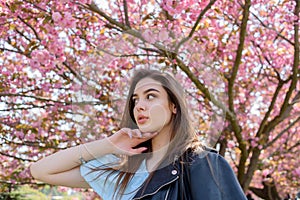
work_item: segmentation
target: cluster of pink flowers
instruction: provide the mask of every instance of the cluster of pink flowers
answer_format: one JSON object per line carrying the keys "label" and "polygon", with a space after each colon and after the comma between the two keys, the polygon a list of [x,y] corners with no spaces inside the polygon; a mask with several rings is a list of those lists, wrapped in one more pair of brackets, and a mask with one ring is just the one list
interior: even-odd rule
{"label": "cluster of pink flowers", "polygon": [[66,12],[62,14],[59,12],[55,12],[52,14],[52,18],[55,23],[60,26],[64,28],[75,28],[76,26],[76,20],[73,18],[71,13],[70,12]]}

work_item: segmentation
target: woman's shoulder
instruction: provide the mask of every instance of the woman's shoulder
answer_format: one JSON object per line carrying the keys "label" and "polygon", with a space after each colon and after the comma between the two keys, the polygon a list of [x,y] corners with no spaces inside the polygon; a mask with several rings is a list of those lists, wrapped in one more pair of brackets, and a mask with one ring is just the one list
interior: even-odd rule
{"label": "woman's shoulder", "polygon": [[211,147],[205,146],[204,146],[201,148],[205,151],[212,153],[219,154],[219,151],[216,149]]}
{"label": "woman's shoulder", "polygon": [[193,158],[194,159],[199,159],[204,157],[207,156],[217,157],[220,156],[220,155],[217,149],[211,147],[205,146],[201,146],[193,149],[188,149],[187,154],[188,152],[189,157]]}
{"label": "woman's shoulder", "polygon": [[211,148],[206,147],[201,150],[197,151],[193,151],[192,154],[190,161],[190,170],[194,173],[198,173],[205,174],[207,175],[212,174],[216,175],[220,177],[224,177],[227,179],[228,176],[235,176],[232,168],[229,163],[223,156],[218,153],[218,151],[212,148]]}
{"label": "woman's shoulder", "polygon": [[210,188],[216,188],[214,195],[219,194],[222,199],[246,199],[244,193],[239,184],[235,174],[228,161],[214,149],[210,148],[204,148],[201,150],[192,152],[190,166],[189,171],[190,169],[192,187],[199,193],[199,188],[206,188],[204,194],[211,190]]}
{"label": "woman's shoulder", "polygon": [[198,149],[194,150],[193,150],[189,152],[189,160],[192,165],[199,165],[211,167],[211,166],[220,165],[230,166],[223,156],[219,154],[218,150],[215,149],[210,147],[204,146]]}

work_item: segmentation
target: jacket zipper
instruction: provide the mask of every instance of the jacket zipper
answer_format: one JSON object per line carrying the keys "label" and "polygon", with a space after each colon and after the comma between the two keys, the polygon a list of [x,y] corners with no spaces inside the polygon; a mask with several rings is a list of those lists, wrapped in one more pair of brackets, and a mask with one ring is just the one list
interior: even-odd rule
{"label": "jacket zipper", "polygon": [[134,200],[138,200],[144,198],[145,196],[152,195],[156,194],[161,188],[175,181],[180,177],[178,175],[176,178],[162,185],[155,191],[153,193],[149,193],[137,198],[132,199]]}
{"label": "jacket zipper", "polygon": [[166,200],[167,200],[169,193],[170,189],[170,185],[169,187],[166,194],[165,199]]}

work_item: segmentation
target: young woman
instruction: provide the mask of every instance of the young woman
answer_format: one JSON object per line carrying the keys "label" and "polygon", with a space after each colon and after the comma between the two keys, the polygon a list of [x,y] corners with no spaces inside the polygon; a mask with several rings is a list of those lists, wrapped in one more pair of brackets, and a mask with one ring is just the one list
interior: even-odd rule
{"label": "young woman", "polygon": [[246,198],[229,164],[217,153],[202,146],[191,126],[188,114],[188,110],[184,98],[184,91],[181,86],[171,75],[154,70],[138,70],[133,77],[119,131],[106,138],[66,149],[44,158],[31,165],[30,169],[33,177],[41,181],[51,184],[71,187],[92,188],[105,200],[120,199],[124,200],[135,199],[161,199],[226,200],[242,200]]}

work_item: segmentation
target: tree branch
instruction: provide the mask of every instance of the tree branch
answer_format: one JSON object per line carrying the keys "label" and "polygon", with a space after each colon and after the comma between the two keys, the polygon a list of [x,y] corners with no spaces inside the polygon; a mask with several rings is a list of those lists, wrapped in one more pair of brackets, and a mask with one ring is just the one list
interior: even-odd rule
{"label": "tree branch", "polygon": [[269,27],[269,26],[262,21],[257,15],[252,12],[250,13],[260,22],[262,26],[270,30],[272,30],[276,32],[277,36],[278,37],[279,37],[286,41],[293,46],[294,46],[294,43],[285,37],[280,33],[283,31],[278,31],[274,28]]}
{"label": "tree branch", "polygon": [[93,12],[97,13],[104,18],[109,22],[112,24],[113,24],[119,27],[123,30],[127,30],[131,28],[113,19],[106,14],[106,13],[99,9],[97,5],[93,2],[90,4],[86,6],[88,7],[85,7]]}
{"label": "tree branch", "polygon": [[284,82],[280,80],[279,81],[277,87],[274,93],[270,104],[268,110],[265,115],[261,123],[260,124],[259,128],[257,132],[256,137],[258,137],[259,138],[262,133],[262,129],[263,131],[267,123],[267,119],[268,120],[271,113],[274,107],[278,96],[280,91],[282,88],[284,84]]}
{"label": "tree branch", "polygon": [[48,12],[48,11],[40,7],[35,4],[34,5],[31,1],[25,0],[21,0],[29,4],[33,5],[33,7],[37,8],[37,9],[42,11],[46,13]]}
{"label": "tree branch", "polygon": [[4,155],[2,156],[13,158],[17,160],[25,161],[32,162],[36,160],[31,159],[27,159],[19,157],[12,155],[7,154],[0,151],[0,155]]}
{"label": "tree branch", "polygon": [[[9,97],[20,97],[31,98],[44,102],[51,102],[64,105],[94,105],[105,104],[109,102],[110,101],[84,101],[80,102],[66,101],[59,101],[51,99],[49,99],[37,96],[28,95],[22,94],[4,93],[0,93],[0,97],[8,96]],[[24,105],[24,103],[20,104],[23,105]]]}
{"label": "tree branch", "polygon": [[196,86],[204,95],[205,99],[206,98],[210,101],[216,106],[222,110],[226,115],[226,116],[231,119],[236,117],[235,116],[226,106],[216,99],[212,93],[210,93],[206,86],[202,83],[199,80],[189,68],[184,64],[182,60],[181,60],[176,56],[175,58],[178,66],[190,79]]}
{"label": "tree branch", "polygon": [[70,65],[69,65],[65,60],[62,64],[77,78],[80,82],[84,82],[82,78],[78,75],[76,71],[72,69]]}
{"label": "tree branch", "polygon": [[[241,25],[240,29],[240,33],[239,42],[233,67],[231,75],[228,80],[228,100],[229,110],[233,113],[235,113],[234,108],[234,84],[238,71],[241,62],[242,54],[242,53],[244,46],[247,30],[247,25],[249,17],[249,12],[251,4],[251,0],[246,0],[244,5],[243,8],[243,16]],[[241,128],[236,119],[237,118],[231,118],[231,120],[232,128],[236,138],[239,145],[239,149],[241,150],[241,154],[239,162],[238,173],[238,179],[242,184],[244,177],[246,165],[246,162],[248,155],[246,147],[246,144],[241,134]]]}
{"label": "tree branch", "polygon": [[[275,71],[277,80],[281,81],[285,83],[286,83],[291,79],[283,80],[281,79],[280,74],[276,69],[276,68],[272,63],[268,57],[264,54],[262,53],[262,55],[264,59],[271,67],[271,69],[273,69]],[[255,47],[259,48],[261,52],[264,52],[264,51],[259,44],[256,44],[256,42],[252,40],[251,41]],[[260,56],[258,56],[260,60],[261,60]],[[262,64],[262,61],[261,62]]]}
{"label": "tree branch", "polygon": [[[36,147],[40,149],[48,149],[61,150],[66,148],[61,148],[57,146],[51,146],[47,145],[44,143],[42,143],[46,145],[41,145],[42,142],[40,141],[35,141],[35,142],[23,140],[22,142],[16,142],[9,140],[8,139],[4,137],[0,137],[1,139],[5,141],[5,142],[1,143],[4,144],[9,144],[19,146]],[[11,127],[15,128],[16,127],[10,126]]]}
{"label": "tree branch", "polygon": [[265,149],[272,145],[273,144],[280,138],[283,137],[281,136],[296,124],[296,123],[300,121],[300,117],[297,118],[297,119],[290,124],[283,130],[271,141],[265,145],[264,145],[263,149]]}
{"label": "tree branch", "polygon": [[[260,136],[263,132],[265,136],[266,135],[289,114],[292,109],[293,104],[289,104],[290,99],[292,95],[296,88],[297,84],[299,80],[298,76],[299,70],[298,65],[299,67],[299,26],[299,22],[295,21],[294,24],[294,38],[295,42],[294,47],[294,58],[292,72],[291,79],[291,83],[289,89],[286,94],[282,105],[279,114],[275,117],[262,129],[256,134]],[[295,9],[295,14],[298,18],[299,19],[299,11],[300,3],[297,1]],[[300,98],[297,94],[295,98]],[[292,100],[297,102],[297,99]]]}
{"label": "tree branch", "polygon": [[19,54],[23,54],[24,56],[23,52],[18,49],[18,50],[9,49],[5,48],[0,48],[0,51],[7,51]]}
{"label": "tree branch", "polygon": [[243,16],[241,25],[240,30],[239,44],[238,45],[236,56],[233,67],[231,75],[228,81],[228,88],[229,104],[229,108],[233,113],[234,111],[234,102],[233,104],[234,96],[233,92],[234,86],[233,88],[234,84],[238,71],[242,56],[242,53],[244,46],[247,30],[247,26],[249,15],[250,5],[251,7],[251,2],[252,1],[248,0],[244,2],[246,3],[245,4],[243,12]]}
{"label": "tree branch", "polygon": [[209,4],[202,10],[198,16],[196,21],[188,36],[182,39],[178,44],[175,49],[176,54],[177,53],[180,47],[186,42],[190,39],[191,39],[198,26],[198,25],[205,14],[211,7],[216,1],[217,0],[210,0]]}
{"label": "tree branch", "polygon": [[128,27],[131,28],[128,15],[128,11],[127,0],[123,0],[123,5],[125,17],[125,22]]}
{"label": "tree branch", "polygon": [[[124,32],[141,40],[142,42],[147,43],[149,42],[144,38],[140,32],[136,30],[129,27],[128,26],[113,19],[105,13],[99,9],[95,3],[93,3],[88,5],[87,4],[86,8],[98,14],[108,21],[110,23],[115,26],[119,27]],[[155,47],[163,52],[164,52],[165,55],[170,55],[174,53],[165,48],[166,47],[158,43],[154,43],[156,44],[151,44]]]}
{"label": "tree branch", "polygon": [[10,185],[14,186],[19,185],[25,185],[32,184],[30,185],[44,186],[48,184],[43,183],[39,183],[25,182],[15,182],[17,181],[12,182],[3,180],[0,180],[1,185],[2,187],[2,184]]}
{"label": "tree branch", "polygon": [[41,41],[41,40],[38,34],[34,28],[32,26],[19,16],[17,16],[17,18],[31,29],[38,40]]}
{"label": "tree branch", "polygon": [[[280,110],[279,114],[275,117],[262,129],[261,128],[260,134],[264,133],[263,134],[263,141],[268,136],[271,130],[288,116],[292,109],[293,104],[289,104],[289,101],[297,85],[299,69],[298,70],[299,62],[299,21],[298,23],[299,18],[300,2],[296,0],[296,4],[294,12],[296,18],[294,22],[294,56],[293,67],[292,71],[291,82],[288,92],[287,92],[283,103]],[[257,166],[258,159],[261,151],[257,146],[253,150],[252,155],[250,159],[250,163],[245,177],[246,177],[242,184],[244,189],[247,189],[250,183],[252,177]]]}
{"label": "tree branch", "polygon": [[30,43],[31,41],[31,39],[24,35],[24,32],[23,34],[20,30],[19,31],[17,27],[16,29],[15,29],[17,33],[18,33],[23,37]]}
{"label": "tree branch", "polygon": [[[294,145],[289,148],[288,148],[286,152],[289,153],[291,153],[293,149],[297,147],[298,146],[300,146],[300,141],[297,141]],[[296,152],[297,152],[297,151],[296,150]],[[298,150],[298,152],[299,152],[299,151]],[[297,153],[296,154],[297,156]]]}
{"label": "tree branch", "polygon": [[56,101],[58,100],[49,99],[37,96],[28,95],[15,93],[0,93],[0,97],[20,97],[31,98],[44,102],[48,102],[61,103],[61,104],[66,102]]}
{"label": "tree branch", "polygon": [[140,49],[144,49],[142,50],[153,52],[158,54],[153,54],[151,55],[147,53],[145,54],[122,54],[118,55],[108,51],[108,50],[103,49],[98,47],[97,50],[105,53],[114,57],[128,57],[145,56],[162,57],[166,57],[161,55],[162,53],[162,52],[156,49],[150,48],[141,47],[139,46]]}

